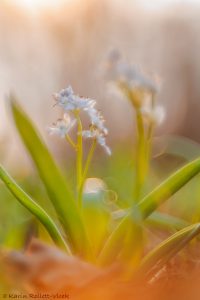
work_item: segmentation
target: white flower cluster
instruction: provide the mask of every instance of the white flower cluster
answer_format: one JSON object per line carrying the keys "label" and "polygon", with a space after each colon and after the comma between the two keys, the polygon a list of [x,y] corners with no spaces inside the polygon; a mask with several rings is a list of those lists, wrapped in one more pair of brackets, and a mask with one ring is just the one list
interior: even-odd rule
{"label": "white flower cluster", "polygon": [[55,134],[61,137],[62,138],[66,137],[66,136],[69,132],[74,126],[76,124],[76,120],[75,119],[71,120],[71,117],[67,114],[65,113],[62,119],[58,119],[58,120],[53,126],[49,128],[49,133],[51,134]]}
{"label": "white flower cluster", "polygon": [[124,83],[130,90],[137,89],[146,90],[144,91],[156,93],[158,91],[158,87],[157,86],[152,80],[142,73],[138,66],[129,64],[121,58],[121,56],[119,52],[115,50],[114,50],[109,54],[107,62],[107,77],[112,80]]}
{"label": "white flower cluster", "polygon": [[[60,119],[51,127],[49,129],[50,134],[56,134],[61,137],[64,138],[74,126],[77,122],[76,118],[77,114],[81,111],[85,111],[88,116],[90,121],[90,125],[89,130],[84,130],[77,134],[82,134],[83,137],[88,138],[95,139],[105,150],[110,156],[111,150],[106,144],[106,138],[108,131],[104,124],[105,120],[101,114],[95,107],[96,101],[88,98],[84,98],[74,94],[74,92],[71,86],[70,86],[65,89],[62,89],[59,93],[53,94],[56,101],[56,105],[62,107],[65,113],[62,119]],[[73,120],[68,113],[70,113],[74,116]]]}
{"label": "white flower cluster", "polygon": [[73,112],[77,110],[86,110],[92,108],[96,103],[95,101],[90,99],[84,98],[74,94],[73,90],[71,86],[70,86],[65,89],[62,89],[59,93],[55,93],[54,96],[57,105],[61,106],[65,111],[71,111]]}
{"label": "white flower cluster", "polygon": [[99,128],[95,126],[91,125],[89,130],[85,130],[82,132],[82,136],[86,138],[89,138],[96,139],[100,146],[101,145],[103,147],[108,155],[111,155],[111,150],[106,144],[106,135],[104,131],[99,130]]}
{"label": "white flower cluster", "polygon": [[156,125],[160,125],[165,118],[165,110],[163,106],[159,105],[152,106],[152,97],[157,93],[159,89],[158,85],[144,74],[143,74],[139,68],[126,63],[121,57],[120,53],[114,49],[108,56],[106,71],[107,78],[111,81],[113,81],[116,83],[129,99],[136,109],[139,109],[143,115],[146,121],[152,122]]}
{"label": "white flower cluster", "polygon": [[166,116],[164,107],[160,105],[155,105],[157,106],[153,107],[148,104],[146,105],[145,105],[141,108],[141,112],[146,120],[149,122],[154,124],[155,125],[160,125],[165,120],[165,116]]}

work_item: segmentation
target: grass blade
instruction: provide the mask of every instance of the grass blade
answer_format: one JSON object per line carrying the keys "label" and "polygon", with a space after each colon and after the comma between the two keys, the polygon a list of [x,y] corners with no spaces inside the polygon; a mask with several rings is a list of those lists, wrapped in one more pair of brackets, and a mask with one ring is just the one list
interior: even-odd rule
{"label": "grass blade", "polygon": [[129,219],[129,223],[126,229],[124,236],[123,244],[124,246],[121,250],[118,258],[119,260],[120,265],[126,266],[125,267],[125,273],[126,277],[129,277],[138,267],[139,266],[144,253],[144,231],[141,223],[134,222]]}
{"label": "grass blade", "polygon": [[[123,247],[127,247],[127,245],[125,245],[127,241],[127,235],[129,235],[129,240],[130,242],[130,237],[129,233],[130,231],[135,232],[137,232],[139,227],[141,223],[141,219],[140,214],[139,215],[137,209],[133,210],[135,211],[130,211],[127,216],[123,218],[121,222],[117,225],[116,229],[113,232],[109,237],[104,246],[99,256],[98,261],[101,266],[105,266],[111,263],[115,260],[115,258]],[[129,228],[131,228],[130,230],[129,232]]]}
{"label": "grass blade", "polygon": [[139,271],[141,274],[148,273],[153,269],[159,271],[160,267],[161,268],[174,256],[184,247],[194,238],[200,233],[200,223],[190,225],[176,233],[161,243],[148,254],[143,260],[140,266]]}
{"label": "grass blade", "polygon": [[171,216],[167,214],[154,211],[145,221],[145,223],[153,227],[157,228],[161,230],[180,230],[190,225],[189,222],[186,221],[178,217]]}
{"label": "grass blade", "polygon": [[141,212],[143,219],[144,219],[150,215],[155,209],[179,190],[195,176],[200,172],[200,158],[199,158],[187,164],[174,173],[162,183],[157,187],[149,194],[140,201],[138,205],[139,211]]}
{"label": "grass blade", "polygon": [[[167,214],[160,212],[155,211],[145,220],[145,224],[152,226],[152,227],[164,230],[180,230],[190,225],[189,222],[186,221],[178,217],[171,216]],[[112,216],[114,220],[119,220],[126,216],[128,216],[127,215],[129,211],[128,209],[123,209],[113,212]]]}
{"label": "grass blade", "polygon": [[90,251],[87,237],[83,222],[75,202],[65,179],[61,173],[51,155],[28,116],[26,114],[20,107],[13,96],[10,97],[11,103],[11,107],[15,123],[21,137],[33,160],[48,193],[50,199],[54,206],[60,221],[66,233],[67,237],[74,252],[85,257],[89,252]]}
{"label": "grass blade", "polygon": [[63,248],[70,254],[71,252],[69,248],[63,238],[57,227],[53,221],[48,215],[42,207],[41,207],[25,193],[9,175],[4,169],[1,165],[0,167],[0,179],[3,181],[10,191],[21,204],[25,207],[41,222],[49,233],[52,238],[57,245]]}
{"label": "grass blade", "polygon": [[135,206],[131,209],[128,215],[124,217],[117,227],[112,233],[108,239],[100,255],[99,259],[101,264],[109,264],[117,256],[118,252],[119,245],[122,245],[122,243],[126,228],[126,224],[128,223],[128,219],[133,218],[136,212],[140,214],[141,220],[146,219],[152,212],[156,210],[159,205],[160,205],[166,200],[180,189],[196,175],[200,172],[200,158],[199,158],[187,164],[174,173],[169,177],[149,194],[145,197]]}

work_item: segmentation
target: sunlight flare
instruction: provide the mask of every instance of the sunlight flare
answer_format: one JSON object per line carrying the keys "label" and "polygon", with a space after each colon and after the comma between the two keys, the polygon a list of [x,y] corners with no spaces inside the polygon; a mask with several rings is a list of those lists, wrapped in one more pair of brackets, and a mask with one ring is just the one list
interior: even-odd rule
{"label": "sunlight flare", "polygon": [[71,1],[72,0],[19,0],[15,0],[15,4],[22,7],[33,10],[43,8],[56,7],[64,3]]}

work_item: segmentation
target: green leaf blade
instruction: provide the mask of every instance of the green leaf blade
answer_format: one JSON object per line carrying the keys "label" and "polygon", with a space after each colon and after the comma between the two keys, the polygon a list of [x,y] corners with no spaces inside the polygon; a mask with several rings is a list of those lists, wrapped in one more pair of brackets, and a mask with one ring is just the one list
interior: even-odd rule
{"label": "green leaf blade", "polygon": [[200,233],[200,223],[190,225],[174,234],[167,239],[161,243],[155,248],[145,257],[141,263],[139,270],[140,274],[145,274],[150,272],[153,269],[159,270],[161,268],[173,257],[180,251],[194,238]]}
{"label": "green leaf blade", "polygon": [[[160,212],[156,211],[154,211],[149,217],[145,219],[145,224],[146,224],[152,227],[164,230],[180,230],[189,225],[189,223],[183,219]],[[124,217],[127,216],[130,210],[128,209],[121,210],[123,209],[116,211],[112,214],[112,216],[114,219],[115,220],[120,220]]]}
{"label": "green leaf blade", "polygon": [[136,213],[140,215],[141,220],[144,220],[151,214],[166,200],[175,193],[195,176],[200,172],[200,158],[199,158],[187,164],[183,167],[174,173],[167,179],[157,187],[149,194],[145,197],[135,206],[131,208],[127,216],[124,217],[116,228],[109,237],[100,255],[99,259],[101,264],[108,264],[115,259],[119,252],[119,244],[121,240],[122,242],[125,234],[126,226],[129,219],[133,219]]}
{"label": "green leaf blade", "polygon": [[32,213],[44,226],[49,233],[52,238],[58,246],[65,249],[68,253],[68,254],[72,254],[70,249],[63,238],[62,235],[57,227],[51,218],[45,211],[42,207],[41,207],[25,193],[9,175],[4,169],[1,165],[0,167],[0,177],[10,191],[20,203]]}
{"label": "green leaf blade", "polygon": [[158,208],[162,203],[173,195],[179,190],[195,176],[200,172],[200,158],[197,159],[187,164],[180,169],[174,173],[167,179],[157,187],[149,194],[145,197],[139,202],[138,207],[142,215],[143,219],[147,218],[152,212]]}
{"label": "green leaf blade", "polygon": [[88,240],[84,225],[76,204],[73,198],[73,196],[64,178],[50,153],[36,129],[27,115],[20,107],[13,96],[10,97],[12,111],[14,120],[19,133],[34,163],[45,186],[51,201],[56,211],[60,221],[64,229],[74,252],[82,256],[88,255],[90,249]]}
{"label": "green leaf blade", "polygon": [[172,230],[176,230],[178,231],[190,225],[189,222],[186,221],[178,217],[176,217],[163,213],[155,211],[145,220],[145,223],[155,228],[162,230],[168,230],[168,231]]}

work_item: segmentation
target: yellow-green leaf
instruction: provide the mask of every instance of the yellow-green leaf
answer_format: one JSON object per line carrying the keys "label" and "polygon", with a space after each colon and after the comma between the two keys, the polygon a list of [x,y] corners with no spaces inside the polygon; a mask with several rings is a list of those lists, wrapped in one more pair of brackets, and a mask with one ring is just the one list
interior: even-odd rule
{"label": "yellow-green leaf", "polygon": [[169,198],[179,190],[196,175],[200,172],[200,158],[199,158],[187,164],[174,173],[145,197],[135,206],[132,207],[129,212],[128,215],[123,218],[117,227],[112,233],[108,239],[100,255],[99,259],[102,264],[108,264],[115,259],[119,252],[120,244],[124,237],[126,229],[126,225],[129,219],[134,217],[137,212],[142,221],[145,219],[159,207],[163,202]]}
{"label": "yellow-green leaf", "polygon": [[0,167],[0,179],[3,181],[10,191],[21,204],[25,207],[41,222],[49,233],[50,235],[57,245],[67,250],[68,254],[72,253],[71,252],[67,244],[63,238],[59,230],[52,219],[51,218],[45,211],[42,207],[41,207],[25,193],[9,175],[4,169],[1,165]]}
{"label": "yellow-green leaf", "polygon": [[82,219],[77,206],[73,198],[73,196],[67,184],[66,180],[61,173],[48,149],[29,118],[19,105],[14,97],[10,96],[11,103],[11,107],[16,127],[33,161],[46,188],[50,199],[54,206],[60,221],[64,229],[73,251],[78,254],[84,256],[88,255],[90,250],[87,236]]}
{"label": "yellow-green leaf", "polygon": [[157,271],[161,268],[174,256],[184,247],[195,237],[200,233],[200,223],[199,223],[188,226],[180,231],[179,231],[161,243],[148,254],[143,260],[140,266],[139,271],[141,274],[145,274],[146,275],[153,269]]}

